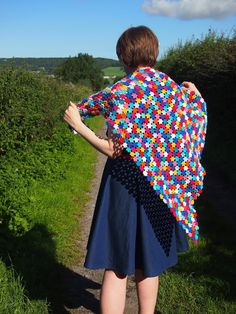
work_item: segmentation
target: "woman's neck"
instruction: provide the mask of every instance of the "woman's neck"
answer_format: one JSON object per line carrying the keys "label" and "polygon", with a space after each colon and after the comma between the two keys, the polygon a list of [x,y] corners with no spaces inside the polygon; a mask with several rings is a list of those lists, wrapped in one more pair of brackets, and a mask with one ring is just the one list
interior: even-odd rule
{"label": "woman's neck", "polygon": [[132,67],[124,66],[124,69],[127,75],[132,74],[134,72],[139,70],[140,69],[144,68],[148,68],[151,66],[145,65],[140,65],[136,67]]}

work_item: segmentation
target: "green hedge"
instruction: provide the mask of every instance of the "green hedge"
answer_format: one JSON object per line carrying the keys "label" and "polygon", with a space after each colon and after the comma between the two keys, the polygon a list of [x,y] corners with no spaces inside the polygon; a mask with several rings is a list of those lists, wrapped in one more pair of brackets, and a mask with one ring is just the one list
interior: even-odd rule
{"label": "green hedge", "polygon": [[63,119],[63,113],[70,99],[79,99],[84,97],[91,92],[88,88],[84,87],[79,88],[72,85],[66,84],[45,76],[28,72],[24,70],[5,70],[0,72],[0,108],[1,116],[0,125],[1,129],[0,136],[0,220],[3,228],[9,229],[16,235],[21,235],[32,227],[32,223],[29,218],[29,211],[32,211],[34,207],[34,201],[31,197],[30,192],[30,188],[34,182],[38,181],[47,182],[53,182],[57,179],[63,177],[66,164],[75,150],[72,135]]}
{"label": "green hedge", "polygon": [[236,91],[235,87],[236,81],[236,30],[230,35],[218,34],[214,31],[209,31],[209,33],[201,39],[193,39],[184,43],[180,43],[168,51],[162,60],[159,61],[157,65],[158,69],[166,73],[179,83],[186,81],[190,81],[194,82],[201,92],[207,103],[208,115],[208,126],[206,142],[206,147],[203,153],[203,157],[208,164],[213,166],[219,170],[231,181],[235,182],[236,176],[235,172],[234,151],[234,137],[233,133],[235,122],[235,113]]}

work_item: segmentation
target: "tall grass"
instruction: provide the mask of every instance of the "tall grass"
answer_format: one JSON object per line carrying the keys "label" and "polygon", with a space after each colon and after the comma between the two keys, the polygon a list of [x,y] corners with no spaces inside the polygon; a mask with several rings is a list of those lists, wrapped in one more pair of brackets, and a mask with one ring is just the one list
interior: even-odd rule
{"label": "tall grass", "polygon": [[7,268],[4,263],[0,259],[0,313],[5,314],[15,314],[13,313],[22,314],[35,314],[37,313],[44,314],[48,313],[47,302],[43,301],[30,301],[26,295],[24,287],[22,282],[22,278],[18,275],[17,275],[12,267]]}
{"label": "tall grass", "polygon": [[197,202],[197,210],[199,215],[200,235],[200,240],[197,246],[190,241],[190,251],[180,254],[178,264],[163,275],[160,279],[160,292],[157,304],[157,308],[164,314],[176,313],[181,314],[196,314],[200,313],[209,314],[231,314],[236,313],[236,271],[235,267],[236,263],[235,247],[236,243],[234,224],[230,223],[227,216],[222,217],[221,213],[216,211],[211,200],[204,198],[204,193]]}

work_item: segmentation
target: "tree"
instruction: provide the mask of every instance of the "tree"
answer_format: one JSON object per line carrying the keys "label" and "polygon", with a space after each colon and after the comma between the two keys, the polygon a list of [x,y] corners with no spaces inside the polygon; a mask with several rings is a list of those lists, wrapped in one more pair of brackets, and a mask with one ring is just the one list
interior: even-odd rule
{"label": "tree", "polygon": [[100,68],[96,64],[95,60],[91,55],[79,53],[78,56],[70,57],[63,62],[60,66],[55,69],[54,74],[58,77],[62,78],[65,82],[71,82],[75,84],[80,84],[84,85],[89,86],[95,91],[101,89],[104,83],[103,78],[103,74]]}

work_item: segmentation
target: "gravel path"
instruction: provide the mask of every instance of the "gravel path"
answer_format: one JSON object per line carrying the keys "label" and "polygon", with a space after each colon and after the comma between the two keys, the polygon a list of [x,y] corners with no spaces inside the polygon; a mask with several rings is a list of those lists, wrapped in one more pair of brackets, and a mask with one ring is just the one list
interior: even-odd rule
{"label": "gravel path", "polygon": [[[71,314],[84,313],[99,313],[99,296],[104,270],[94,270],[92,271],[84,268],[83,265],[86,252],[86,246],[97,196],[103,170],[107,157],[100,153],[98,153],[95,175],[92,181],[91,188],[89,195],[90,201],[85,205],[84,214],[81,220],[80,225],[81,234],[80,239],[78,242],[78,247],[81,253],[81,257],[78,265],[73,266],[67,274],[65,274],[64,283],[64,287],[66,295],[66,312]],[[138,313],[136,290],[133,276],[128,277],[126,306],[125,313],[128,314],[134,314]],[[104,136],[105,130],[104,127],[100,135]]]}

